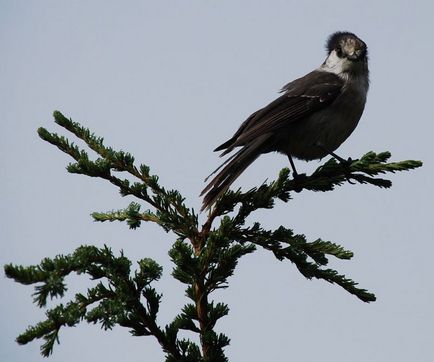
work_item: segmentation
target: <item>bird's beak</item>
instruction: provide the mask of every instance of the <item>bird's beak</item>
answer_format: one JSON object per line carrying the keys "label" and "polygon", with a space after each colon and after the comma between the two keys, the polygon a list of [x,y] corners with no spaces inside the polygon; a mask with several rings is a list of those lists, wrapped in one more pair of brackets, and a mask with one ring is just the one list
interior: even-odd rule
{"label": "bird's beak", "polygon": [[347,58],[352,61],[356,61],[358,58],[358,53],[356,51],[352,52],[353,53],[347,55]]}

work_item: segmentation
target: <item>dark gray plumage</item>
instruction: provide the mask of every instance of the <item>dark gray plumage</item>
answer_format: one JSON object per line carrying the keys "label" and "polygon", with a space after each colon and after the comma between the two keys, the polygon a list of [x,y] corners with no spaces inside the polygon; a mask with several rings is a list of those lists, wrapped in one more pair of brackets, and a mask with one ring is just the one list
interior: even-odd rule
{"label": "dark gray plumage", "polygon": [[244,121],[233,137],[218,147],[214,151],[224,150],[221,156],[228,154],[238,147],[241,148],[209,176],[222,169],[210,182],[201,193],[204,197],[202,210],[212,205],[247,167],[262,154],[275,151],[288,155],[295,176],[297,175],[293,164],[292,157],[305,160],[319,159],[333,152],[346,140],[356,127],[364,109],[369,83],[369,76],[366,44],[354,34],[347,32],[337,32],[330,36],[327,43],[328,56],[319,68],[304,76],[289,83],[282,88],[283,95],[265,107],[257,111]]}

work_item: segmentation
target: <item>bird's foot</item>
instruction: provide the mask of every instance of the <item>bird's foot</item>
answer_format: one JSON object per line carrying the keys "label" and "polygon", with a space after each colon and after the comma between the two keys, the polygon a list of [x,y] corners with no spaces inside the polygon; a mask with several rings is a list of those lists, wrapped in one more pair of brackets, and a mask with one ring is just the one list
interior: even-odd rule
{"label": "bird's foot", "polygon": [[340,157],[337,158],[343,168],[345,173],[345,177],[347,181],[351,184],[355,184],[356,183],[351,180],[352,178],[350,166],[352,165],[353,161],[351,157],[350,157],[346,160]]}
{"label": "bird's foot", "polygon": [[306,174],[299,174],[295,172],[293,172],[294,190],[294,191],[298,193],[302,191],[303,187],[302,188],[303,181],[307,178]]}

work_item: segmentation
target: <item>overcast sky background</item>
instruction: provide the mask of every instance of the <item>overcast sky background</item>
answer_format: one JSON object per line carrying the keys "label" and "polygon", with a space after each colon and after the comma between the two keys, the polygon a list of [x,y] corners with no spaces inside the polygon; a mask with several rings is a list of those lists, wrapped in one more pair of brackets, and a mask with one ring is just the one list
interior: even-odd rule
{"label": "overcast sky background", "polygon": [[[53,122],[52,113],[55,108],[104,137],[106,144],[132,153],[139,162],[147,163],[167,188],[178,188],[193,208],[199,209],[203,178],[221,162],[211,150],[230,136],[248,115],[275,98],[281,86],[319,66],[325,57],[324,44],[328,35],[337,30],[354,31],[369,45],[371,84],[366,111],[357,129],[337,152],[344,157],[358,158],[367,151],[392,151],[393,160],[416,159],[425,161],[422,169],[390,176],[394,187],[384,191],[368,185],[347,185],[325,194],[301,192],[288,204],[279,203],[275,209],[256,213],[254,217],[270,228],[283,225],[305,234],[311,241],[321,237],[341,244],[355,253],[354,259],[331,264],[377,295],[378,301],[367,305],[337,287],[322,281],[306,281],[291,264],[279,262],[263,249],[242,260],[227,290],[214,294],[215,300],[229,303],[230,313],[216,327],[232,339],[226,351],[231,361],[372,361],[433,361],[433,211],[433,104],[434,8],[432,1],[105,1],[0,1],[0,131],[1,197],[0,263],[37,264],[43,257],[72,252],[81,244],[108,245],[134,260],[151,256],[164,266],[164,279],[155,287],[164,294],[159,324],[166,325],[186,302],[182,285],[170,277],[171,265],[167,252],[175,238],[151,224],[134,231],[121,223],[103,224],[93,222],[89,213],[126,207],[132,199],[122,199],[115,188],[101,180],[68,174],[64,169],[70,158],[37,137],[36,130],[40,125],[65,135]],[[153,338],[131,337],[126,329],[117,328],[108,332],[84,324],[75,328],[63,329],[50,361],[162,361],[163,355]],[[31,289],[3,277],[1,281],[0,316],[0,361],[43,361],[39,353],[40,341],[18,347],[14,337],[45,316],[32,302]],[[287,163],[287,158],[274,154],[260,157],[234,185],[246,189],[275,177]],[[85,276],[69,278],[71,295],[92,285]],[[319,162],[297,162],[299,172],[308,172],[319,166]]]}

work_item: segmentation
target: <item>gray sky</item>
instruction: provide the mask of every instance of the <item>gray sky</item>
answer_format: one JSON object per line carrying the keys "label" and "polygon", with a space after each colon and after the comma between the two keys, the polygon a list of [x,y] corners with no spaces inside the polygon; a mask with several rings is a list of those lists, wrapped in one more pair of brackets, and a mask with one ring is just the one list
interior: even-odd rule
{"label": "gray sky", "polygon": [[[72,252],[79,244],[110,245],[115,252],[121,249],[133,260],[151,256],[165,267],[165,275],[156,288],[164,294],[160,324],[170,321],[185,301],[182,285],[170,277],[171,265],[167,252],[174,238],[151,224],[132,232],[123,224],[94,224],[89,213],[125,207],[133,199],[122,199],[115,188],[99,180],[66,174],[65,166],[71,159],[37,137],[36,130],[39,126],[62,132],[52,121],[51,113],[55,108],[104,137],[108,145],[132,152],[138,161],[148,164],[164,186],[178,188],[192,207],[199,208],[203,178],[221,162],[211,149],[227,139],[250,113],[274,99],[281,86],[318,66],[325,58],[324,43],[328,35],[337,30],[352,30],[369,45],[371,84],[367,107],[358,128],[338,151],[341,156],[356,158],[370,150],[392,152],[393,160],[423,159],[424,168],[391,176],[394,188],[383,191],[367,185],[348,185],[326,194],[303,192],[287,204],[279,203],[275,209],[256,213],[254,217],[270,228],[285,225],[313,240],[319,237],[339,243],[355,252],[354,260],[331,264],[376,294],[379,301],[366,305],[337,287],[321,281],[306,281],[290,263],[281,263],[262,250],[242,260],[227,290],[215,294],[215,300],[229,303],[231,313],[216,326],[233,340],[226,351],[231,361],[399,361],[433,361],[433,283],[432,276],[433,232],[433,111],[433,1],[126,1],[0,1],[0,132],[1,196],[0,263],[37,264],[43,257]],[[135,338],[119,327],[109,333],[85,324],[62,331],[51,361],[162,361],[161,349],[152,338]],[[0,361],[41,361],[39,341],[20,348],[13,339],[28,326],[44,318],[43,312],[30,302],[32,290],[1,277],[0,315],[1,319]],[[285,157],[274,154],[260,157],[234,185],[246,189],[273,177],[288,163]],[[71,295],[92,284],[84,277],[69,278]],[[308,172],[320,164],[298,162],[298,170]]]}

